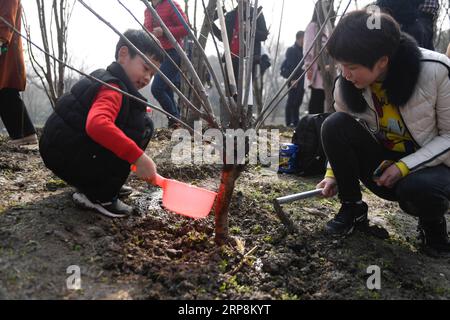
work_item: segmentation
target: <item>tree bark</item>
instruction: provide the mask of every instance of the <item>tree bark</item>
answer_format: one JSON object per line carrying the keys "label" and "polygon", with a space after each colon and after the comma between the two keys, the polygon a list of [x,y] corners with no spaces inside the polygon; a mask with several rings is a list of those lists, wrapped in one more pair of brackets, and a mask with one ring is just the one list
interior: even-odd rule
{"label": "tree bark", "polygon": [[222,245],[226,243],[228,239],[228,232],[229,226],[228,221],[229,209],[231,202],[232,197],[234,190],[236,181],[245,167],[242,165],[225,165],[222,171],[221,182],[217,198],[215,209],[215,241],[217,245]]}

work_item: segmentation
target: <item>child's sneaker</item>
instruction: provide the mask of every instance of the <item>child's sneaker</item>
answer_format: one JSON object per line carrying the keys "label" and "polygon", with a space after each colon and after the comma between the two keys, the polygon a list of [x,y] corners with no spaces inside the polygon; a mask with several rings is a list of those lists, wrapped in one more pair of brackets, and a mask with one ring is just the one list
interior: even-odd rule
{"label": "child's sneaker", "polygon": [[363,226],[368,224],[368,220],[367,216],[368,208],[367,204],[362,201],[358,203],[343,203],[339,211],[335,217],[326,224],[325,230],[328,234],[343,235],[348,235],[352,233],[355,227],[359,225]]}
{"label": "child's sneaker", "polygon": [[171,123],[168,126],[169,129],[174,130],[181,128],[181,124],[179,122],[175,122],[175,121]]}
{"label": "child's sneaker", "polygon": [[127,205],[118,199],[111,202],[103,203],[95,203],[89,200],[84,194],[80,193],[73,193],[73,201],[78,205],[82,207],[82,208],[95,210],[104,215],[109,217],[116,218],[126,217],[132,215],[133,211],[132,207]]}
{"label": "child's sneaker", "polygon": [[120,190],[119,193],[119,197],[122,198],[128,197],[133,191],[134,190],[130,187],[125,185],[123,185]]}

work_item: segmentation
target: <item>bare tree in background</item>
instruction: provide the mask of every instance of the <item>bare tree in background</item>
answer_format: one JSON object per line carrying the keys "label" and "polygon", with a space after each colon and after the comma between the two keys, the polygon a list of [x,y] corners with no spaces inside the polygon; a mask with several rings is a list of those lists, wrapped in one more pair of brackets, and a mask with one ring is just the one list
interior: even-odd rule
{"label": "bare tree in background", "polygon": [[[192,42],[186,42],[192,45],[191,58],[192,63],[203,84],[207,83],[208,76],[208,72],[202,56],[202,53],[205,49],[210,31],[208,18],[213,16],[216,9],[216,0],[209,0],[207,5],[205,7],[205,14],[200,31],[194,30],[195,34],[198,38],[198,42],[201,47],[193,45]],[[183,120],[192,125],[194,121],[199,119],[198,115],[190,110],[184,103],[180,104]],[[200,102],[186,83],[186,81],[182,80],[181,87],[183,92],[189,100],[194,101],[194,105],[198,105]],[[197,1],[195,1],[195,8],[194,19],[196,20]],[[182,70],[186,71],[183,63],[182,65]],[[204,0],[200,0],[204,3]]]}
{"label": "bare tree in background", "polygon": [[[67,49],[68,27],[75,2],[75,0],[52,0],[51,7],[47,8],[46,5],[50,1],[40,0],[36,0],[37,12],[43,48],[54,55],[61,61],[68,62],[69,58]],[[28,43],[28,52],[32,68],[33,69],[53,108],[55,107],[57,99],[64,93],[65,87],[65,65],[61,63],[56,62],[47,55],[36,55],[33,51],[32,46]],[[31,38],[32,31],[25,20],[25,28],[28,38]]]}

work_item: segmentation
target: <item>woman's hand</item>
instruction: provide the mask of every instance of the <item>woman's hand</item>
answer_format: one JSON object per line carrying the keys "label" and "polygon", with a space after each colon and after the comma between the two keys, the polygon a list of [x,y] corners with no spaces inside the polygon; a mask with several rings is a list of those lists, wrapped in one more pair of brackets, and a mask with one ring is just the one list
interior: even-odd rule
{"label": "woman's hand", "polygon": [[311,69],[310,68],[307,72],[307,77],[308,81],[311,81],[313,77],[313,70]]}
{"label": "woman's hand", "polygon": [[156,36],[157,37],[159,37],[163,36],[163,31],[161,27],[155,27],[152,32],[152,34]]}
{"label": "woman's hand", "polygon": [[152,159],[148,157],[144,152],[138,159],[135,163],[136,169],[135,173],[140,179],[153,183],[156,178],[157,171],[156,166]]}
{"label": "woman's hand", "polygon": [[335,178],[330,177],[326,177],[315,187],[318,189],[323,188],[322,195],[325,197],[332,197],[336,195],[337,193],[337,183]]}
{"label": "woman's hand", "polygon": [[387,168],[383,173],[380,178],[375,180],[378,186],[382,187],[383,186],[388,188],[392,188],[402,177],[402,174],[399,168],[394,164],[393,164]]}

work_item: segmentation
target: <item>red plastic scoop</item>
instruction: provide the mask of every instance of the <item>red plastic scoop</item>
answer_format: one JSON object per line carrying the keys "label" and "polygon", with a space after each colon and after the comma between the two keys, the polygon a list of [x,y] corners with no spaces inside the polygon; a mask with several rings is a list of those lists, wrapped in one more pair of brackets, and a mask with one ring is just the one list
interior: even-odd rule
{"label": "red plastic scoop", "polygon": [[[154,183],[163,189],[163,205],[165,208],[178,214],[184,215],[196,219],[203,218],[207,216],[210,212],[214,203],[217,193],[174,180],[165,178],[157,174]],[[133,172],[137,171],[134,165],[130,168]]]}

